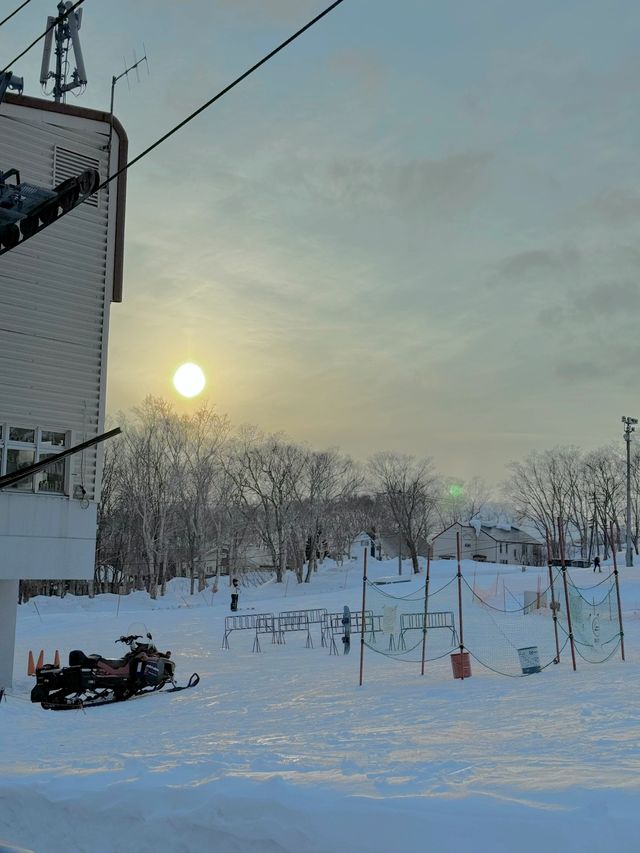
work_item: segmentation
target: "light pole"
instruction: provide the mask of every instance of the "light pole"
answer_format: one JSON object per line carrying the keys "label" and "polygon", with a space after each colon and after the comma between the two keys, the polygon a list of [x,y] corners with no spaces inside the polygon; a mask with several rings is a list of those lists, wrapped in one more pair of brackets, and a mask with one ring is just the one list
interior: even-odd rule
{"label": "light pole", "polygon": [[621,420],[624,425],[624,439],[626,443],[626,546],[626,567],[633,567],[633,555],[631,537],[631,475],[630,452],[631,433],[635,432],[635,426],[638,422],[638,419],[626,416],[622,416]]}
{"label": "light pole", "polygon": [[399,576],[402,576],[402,533],[400,529],[398,531],[398,572]]}

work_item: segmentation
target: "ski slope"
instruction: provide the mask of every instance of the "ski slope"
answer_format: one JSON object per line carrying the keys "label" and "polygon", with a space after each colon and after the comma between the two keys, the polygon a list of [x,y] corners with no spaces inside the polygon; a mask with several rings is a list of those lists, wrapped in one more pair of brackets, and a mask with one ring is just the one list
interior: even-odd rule
{"label": "ski slope", "polygon": [[[364,687],[358,687],[360,637],[353,636],[350,656],[332,656],[321,645],[318,625],[312,626],[314,649],[305,648],[305,633],[288,633],[286,645],[273,645],[263,635],[261,655],[252,653],[252,632],[231,633],[229,650],[220,649],[230,602],[227,587],[189,597],[187,580],[172,581],[166,597],[152,603],[144,593],[118,597],[37,599],[19,608],[15,686],[0,707],[0,839],[41,853],[135,851],[215,851],[219,853],[393,853],[532,853],[573,850],[585,853],[637,851],[637,815],[640,804],[640,708],[638,697],[640,630],[640,569],[621,570],[627,660],[589,666],[580,660],[575,674],[566,650],[559,665],[522,679],[499,676],[474,664],[471,679],[453,680],[448,657],[429,665],[423,678],[418,664],[398,662],[365,651]],[[114,656],[114,638],[144,626],[151,631],[159,647],[172,649],[181,683],[195,670],[202,678],[198,688],[171,696],[159,694],[88,711],[50,712],[28,702],[33,680],[24,675],[28,650],[44,648],[50,661],[58,648],[64,659],[72,647]],[[308,585],[270,583],[242,589],[239,613],[270,612],[306,607],[361,607],[361,564],[356,561],[341,569],[328,563]],[[464,563],[463,572],[505,573],[511,590],[535,587],[538,570]],[[444,580],[457,570],[454,562],[444,561],[432,565],[433,580]],[[369,575],[395,575],[398,564],[369,562]],[[590,570],[573,570],[577,584],[594,582]],[[424,574],[398,592],[424,583]]]}

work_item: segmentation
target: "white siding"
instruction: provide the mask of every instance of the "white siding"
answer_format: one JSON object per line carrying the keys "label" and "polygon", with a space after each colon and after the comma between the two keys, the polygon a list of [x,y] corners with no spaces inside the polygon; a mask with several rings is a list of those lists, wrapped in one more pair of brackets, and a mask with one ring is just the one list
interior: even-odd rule
{"label": "white siding", "polygon": [[[0,421],[19,426],[39,426],[55,430],[71,430],[74,445],[104,430],[104,399],[108,314],[112,291],[116,188],[112,183],[111,199],[108,190],[101,190],[93,204],[85,203],[18,248],[0,257]],[[51,188],[55,183],[56,147],[64,150],[65,177],[70,169],[70,155],[78,155],[78,174],[89,162],[97,163],[102,179],[107,173],[108,124],[83,118],[41,111],[5,103],[0,109],[0,169],[18,168],[24,181]],[[75,486],[83,485],[91,502],[100,496],[95,477],[98,450],[92,449],[72,460],[71,495]],[[116,162],[118,141],[115,134],[112,163]],[[58,151],[58,171],[62,168]]]}
{"label": "white siding", "polygon": [[[113,294],[115,258],[117,188],[114,183],[43,231],[0,258],[0,423],[71,433],[72,445],[103,432],[109,309]],[[93,576],[101,448],[94,448],[70,459],[71,472],[66,495],[18,493],[10,489],[0,492],[0,578],[80,578]],[[34,99],[12,104],[11,99],[0,106],[0,170],[19,169],[23,181],[51,188],[62,179],[95,163],[103,180],[107,173],[108,122],[98,117],[41,109]],[[115,132],[109,171],[116,171],[120,141]],[[86,490],[85,500],[75,499],[81,486]]]}

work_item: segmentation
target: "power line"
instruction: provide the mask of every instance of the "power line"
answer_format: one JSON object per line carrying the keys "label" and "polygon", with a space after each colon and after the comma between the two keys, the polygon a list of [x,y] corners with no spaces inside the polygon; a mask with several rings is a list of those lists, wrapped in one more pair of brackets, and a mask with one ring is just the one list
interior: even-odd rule
{"label": "power line", "polygon": [[147,148],[108,178],[98,187],[96,191],[104,187],[139,161],[214,103],[290,44],[306,31],[341,4],[345,0],[336,0],[332,4],[247,70],[200,107]]}
{"label": "power line", "polygon": [[65,12],[54,19],[44,32],[39,36],[24,50],[3,68],[0,74],[5,72],[21,58],[36,44],[47,35],[47,33],[64,20],[80,6],[85,0],[76,0],[78,1]]}
{"label": "power line", "polygon": [[25,0],[21,5],[10,14],[1,21],[0,22],[0,27],[8,21],[22,9],[32,1],[30,0]]}

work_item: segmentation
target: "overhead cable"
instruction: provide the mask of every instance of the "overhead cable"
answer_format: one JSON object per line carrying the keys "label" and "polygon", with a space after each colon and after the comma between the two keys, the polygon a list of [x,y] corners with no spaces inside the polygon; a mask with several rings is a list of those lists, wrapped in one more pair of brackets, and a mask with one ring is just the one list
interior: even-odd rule
{"label": "overhead cable", "polygon": [[8,21],[22,9],[32,1],[30,0],[26,0],[22,4],[0,22],[0,27]]}
{"label": "overhead cable", "polygon": [[295,40],[343,2],[345,0],[336,0],[332,4],[247,70],[200,107],[121,168],[103,182],[97,189],[101,189],[143,158],[161,144],[236,86]]}
{"label": "overhead cable", "polygon": [[76,0],[78,1],[63,13],[55,18],[43,33],[39,36],[24,50],[3,68],[0,72],[0,74],[8,70],[36,44],[47,35],[47,33],[64,20],[80,6],[85,0]]}

